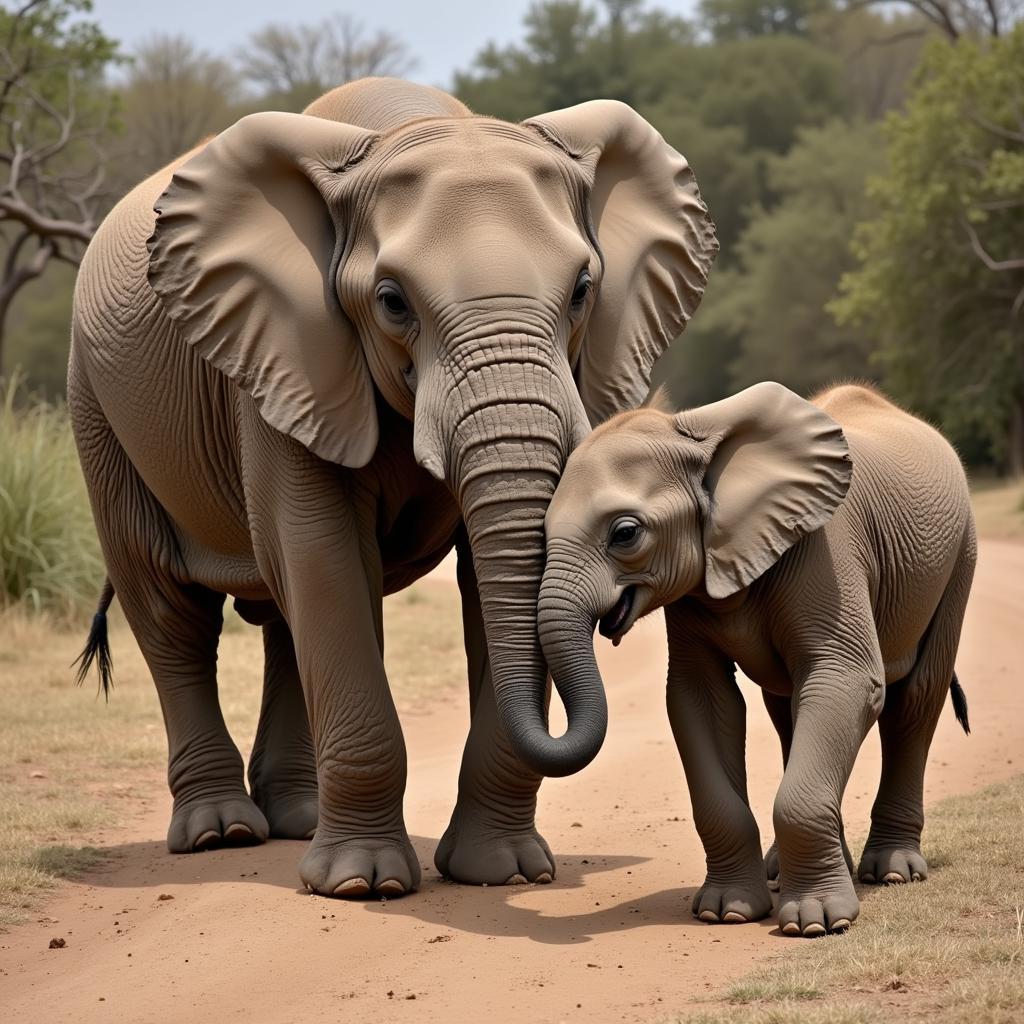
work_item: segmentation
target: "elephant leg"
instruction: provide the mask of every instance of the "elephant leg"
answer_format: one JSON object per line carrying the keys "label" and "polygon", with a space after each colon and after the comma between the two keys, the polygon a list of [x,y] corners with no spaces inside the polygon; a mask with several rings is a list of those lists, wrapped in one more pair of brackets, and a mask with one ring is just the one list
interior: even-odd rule
{"label": "elephant leg", "polygon": [[283,619],[277,618],[262,626],[265,657],[264,689],[258,727],[249,764],[248,775],[253,798],[268,820],[271,836],[292,839],[310,839],[316,831],[318,796],[315,753],[290,630]]}
{"label": "elephant leg", "polygon": [[[784,769],[788,761],[793,734],[792,697],[779,695],[762,690],[762,696],[767,711],[780,740]],[[777,892],[779,888],[779,862],[777,841],[773,840],[764,857],[765,871],[769,889]],[[853,872],[853,860],[846,841],[844,829],[841,822],[841,842],[845,860],[850,871]]]}
{"label": "elephant leg", "polygon": [[[843,666],[839,658],[813,665],[803,678],[796,680],[796,710],[792,744],[786,770],[775,802],[774,821],[780,861],[779,924],[784,934],[811,936],[847,929],[860,911],[844,849],[841,808],[843,794],[859,748],[881,711],[884,689],[881,658],[876,645],[873,653]],[[870,618],[863,628],[871,629]]]}
{"label": "elephant leg", "polygon": [[268,837],[267,821],[245,791],[241,757],[228,733],[217,698],[216,662],[224,596],[187,581],[172,525],[126,455],[90,392],[80,381],[68,391],[75,433],[107,569],[123,610],[148,665],[158,693],[168,739],[168,781],[174,800],[167,841],[170,852],[185,853],[226,844],[260,842]]}
{"label": "elephant leg", "polygon": [[928,751],[953,678],[956,650],[973,572],[973,548],[968,559],[962,559],[937,609],[916,664],[906,679],[887,688],[884,708],[879,719],[882,753],[882,770],[879,790],[872,809],[870,833],[857,870],[860,881],[866,883],[903,883],[925,879],[929,870],[919,844],[924,823],[923,786]]}
{"label": "elephant leg", "polygon": [[734,663],[688,632],[684,616],[675,616],[671,605],[665,610],[669,637],[668,714],[685,773],[695,824],[706,853],[707,872],[705,881],[690,903],[693,915],[709,923],[754,921],[770,914],[772,904],[763,869],[759,831],[748,802],[745,767],[745,703],[736,683]]}
{"label": "elephant leg", "polygon": [[485,632],[471,554],[463,534],[458,541],[458,577],[463,603],[463,620],[469,678],[471,723],[460,770],[457,803],[448,827],[435,853],[435,864],[442,875],[467,884],[508,884],[551,881],[555,874],[555,861],[545,840],[538,834],[535,823],[536,803],[541,777],[531,772],[515,756],[499,722],[491,679]]}

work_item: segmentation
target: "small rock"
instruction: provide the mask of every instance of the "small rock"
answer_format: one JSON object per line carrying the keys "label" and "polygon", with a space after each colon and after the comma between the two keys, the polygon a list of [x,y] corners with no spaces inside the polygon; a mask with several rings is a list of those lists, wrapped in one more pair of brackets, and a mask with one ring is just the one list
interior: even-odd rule
{"label": "small rock", "polygon": [[406,1000],[414,1000],[417,998],[416,994],[410,994],[405,997]]}
{"label": "small rock", "polygon": [[165,901],[172,900],[175,898],[173,895],[166,893],[162,893],[157,896],[158,901]]}
{"label": "small rock", "polygon": [[430,944],[445,942],[451,941],[452,937],[451,935],[438,935],[434,937],[427,940],[429,945]]}
{"label": "small rock", "polygon": [[573,822],[570,827],[577,828],[582,828],[582,823],[578,822]]}
{"label": "small rock", "polygon": [[66,947],[66,940],[61,937],[53,937],[49,942],[49,949],[61,949]]}
{"label": "small rock", "polygon": [[32,779],[46,779],[47,775],[45,771],[39,770],[35,770],[30,773],[29,777]]}

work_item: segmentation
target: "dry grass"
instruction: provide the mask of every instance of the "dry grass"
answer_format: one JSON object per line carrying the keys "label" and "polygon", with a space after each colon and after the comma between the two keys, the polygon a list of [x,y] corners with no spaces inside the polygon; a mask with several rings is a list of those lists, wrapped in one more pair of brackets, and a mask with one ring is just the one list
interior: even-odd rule
{"label": "dry grass", "polygon": [[997,539],[1024,540],[1024,479],[1008,480],[975,477],[971,481],[972,502],[979,536]]}
{"label": "dry grass", "polygon": [[[110,631],[116,682],[108,704],[88,684],[78,690],[69,667],[83,644],[85,631],[57,628],[44,616],[31,616],[21,609],[0,614],[0,927],[18,921],[58,879],[78,873],[103,855],[96,848],[108,831],[139,811],[142,799],[165,786],[163,778],[166,743],[156,694],[143,660],[127,628],[115,620]],[[385,602],[386,660],[396,702],[403,712],[415,711],[440,689],[463,687],[465,678],[458,593],[454,585],[424,581]],[[261,632],[233,617],[222,637],[219,664],[220,698],[231,734],[246,755],[255,731],[262,679]]]}
{"label": "dry grass", "polygon": [[678,1020],[691,1024],[819,1024],[873,1024],[894,1019],[942,1024],[1008,1024],[1024,1020],[1024,846],[1024,781],[1023,777],[976,794],[946,800],[930,811],[924,846],[933,870],[927,884],[862,890],[862,916],[849,934],[799,944],[719,995],[722,1005]]}

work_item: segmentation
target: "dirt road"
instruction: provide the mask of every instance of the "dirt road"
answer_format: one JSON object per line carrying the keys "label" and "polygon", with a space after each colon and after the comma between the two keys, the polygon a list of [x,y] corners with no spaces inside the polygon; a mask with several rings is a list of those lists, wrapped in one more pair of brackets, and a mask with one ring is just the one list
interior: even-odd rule
{"label": "dirt road", "polygon": [[[755,960],[792,947],[770,924],[707,927],[690,917],[688,899],[703,878],[703,855],[691,823],[688,798],[663,708],[664,643],[659,620],[635,630],[617,650],[599,641],[612,718],[608,742],[595,764],[573,779],[547,781],[541,793],[540,825],[556,854],[559,874],[554,885],[472,889],[441,882],[431,865],[433,849],[450,813],[466,723],[465,703],[452,697],[429,713],[405,718],[410,768],[406,819],[425,868],[422,891],[402,900],[348,903],[304,895],[296,887],[301,843],[275,842],[256,848],[171,858],[163,846],[169,803],[155,777],[153,808],[109,840],[120,848],[115,861],[83,882],[68,885],[38,914],[41,919],[0,937],[0,1015],[23,1024],[197,1021],[462,1021],[656,1021],[749,969]],[[1024,698],[1019,667],[1024,648],[1024,545],[984,543],[957,669],[970,701],[973,736],[962,735],[949,708],[940,725],[929,763],[927,798],[972,790],[1024,770]],[[767,844],[771,804],[781,769],[776,741],[755,687],[745,686],[749,712],[748,768],[751,798]],[[865,745],[844,804],[848,832],[863,836],[878,776],[877,733]],[[65,949],[46,948],[55,934],[67,939]],[[861,913],[872,913],[870,892]]]}

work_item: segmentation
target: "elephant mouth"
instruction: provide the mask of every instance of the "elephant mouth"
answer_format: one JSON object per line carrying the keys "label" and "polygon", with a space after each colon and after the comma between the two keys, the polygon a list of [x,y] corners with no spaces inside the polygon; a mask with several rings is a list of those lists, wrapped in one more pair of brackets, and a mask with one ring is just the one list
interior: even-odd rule
{"label": "elephant mouth", "polygon": [[636,587],[631,585],[625,588],[615,605],[599,621],[599,630],[602,635],[612,640],[616,647],[632,625],[631,619],[636,595]]}

